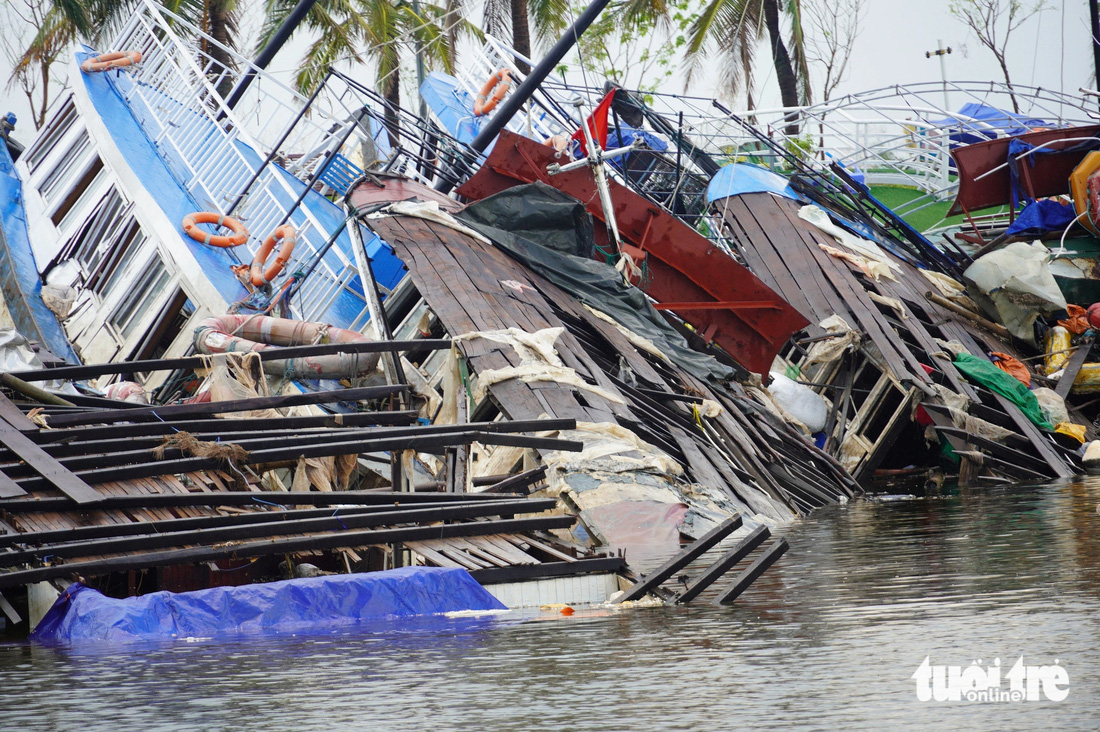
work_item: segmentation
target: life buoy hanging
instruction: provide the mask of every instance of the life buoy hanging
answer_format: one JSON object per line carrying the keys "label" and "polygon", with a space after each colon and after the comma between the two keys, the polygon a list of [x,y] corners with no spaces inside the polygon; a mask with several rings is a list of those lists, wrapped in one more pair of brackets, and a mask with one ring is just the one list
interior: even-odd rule
{"label": "life buoy hanging", "polygon": [[[248,231],[242,223],[231,217],[211,212],[197,212],[185,216],[182,223],[183,230],[194,240],[207,245],[225,248],[235,247],[245,243],[248,237]],[[233,231],[233,235],[224,235],[212,234],[200,228],[197,224],[214,224],[220,227],[226,227]]]}
{"label": "life buoy hanging", "polygon": [[500,68],[491,75],[476,98],[473,108],[475,116],[483,116],[492,111],[507,94],[511,86],[511,71],[506,68]]}
{"label": "life buoy hanging", "polygon": [[[263,243],[256,253],[250,267],[250,275],[253,286],[260,287],[271,282],[281,273],[286,264],[290,259],[296,243],[296,230],[291,224],[285,224],[277,228]],[[263,268],[278,241],[282,243],[279,254],[269,268],[265,272]]]}
{"label": "life buoy hanging", "polygon": [[102,54],[89,58],[82,62],[80,67],[85,73],[100,72],[115,68],[124,68],[139,63],[142,59],[142,52],[135,50]]}

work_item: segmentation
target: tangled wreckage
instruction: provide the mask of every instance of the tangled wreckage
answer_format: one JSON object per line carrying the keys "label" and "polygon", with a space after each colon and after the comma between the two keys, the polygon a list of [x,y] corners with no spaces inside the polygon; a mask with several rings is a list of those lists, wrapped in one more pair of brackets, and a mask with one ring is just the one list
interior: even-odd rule
{"label": "tangled wreckage", "polygon": [[[83,637],[72,620],[138,597],[153,614],[163,598],[183,617],[197,606],[167,595],[276,581],[364,598],[312,622],[470,609],[632,601],[651,594],[670,602],[732,602],[788,549],[773,531],[819,507],[845,501],[884,479],[911,478],[919,485],[1050,479],[1077,474],[1094,427],[1067,398],[1089,350],[1041,324],[1068,315],[1054,292],[1032,307],[1047,281],[1025,283],[1021,297],[1005,295],[1015,259],[995,265],[955,244],[939,249],[876,199],[847,169],[799,158],[768,134],[722,110],[692,121],[625,91],[566,90],[544,81],[559,49],[535,66],[490,38],[469,80],[432,73],[422,87],[428,119],[394,108],[351,78],[331,70],[311,99],[298,97],[243,58],[230,70],[195,44],[217,44],[159,6],[144,1],[110,48],[131,49],[120,66],[86,48],[73,59],[74,88],[30,145],[0,164],[10,200],[2,217],[5,299],[15,329],[7,331],[0,382],[0,605],[10,627],[45,639]],[[224,618],[221,630],[281,625],[279,590],[249,595],[250,616]],[[1024,364],[1028,348],[1053,351],[1036,382],[1062,370],[1040,397],[997,365]],[[476,76],[508,68],[516,85],[476,115]],[[245,121],[291,97],[286,129],[256,129]],[[737,130],[771,166],[740,162],[718,130]],[[588,118],[565,98],[576,91],[602,99]],[[172,626],[170,634],[207,632],[198,620]],[[335,577],[372,577],[351,590]]]}

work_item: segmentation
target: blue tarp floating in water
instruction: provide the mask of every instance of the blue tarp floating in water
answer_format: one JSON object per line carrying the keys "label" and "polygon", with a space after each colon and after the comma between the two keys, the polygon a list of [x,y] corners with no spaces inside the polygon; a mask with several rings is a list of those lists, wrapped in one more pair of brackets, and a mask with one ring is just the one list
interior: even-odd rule
{"label": "blue tarp floating in water", "polygon": [[43,643],[60,642],[157,640],[261,632],[317,632],[367,621],[469,610],[496,610],[507,609],[462,568],[409,567],[381,572],[317,577],[235,587],[221,587],[185,593],[160,592],[124,599],[111,598],[78,582],[71,585],[53,605],[31,635],[31,639]]}
{"label": "blue tarp floating in water", "polygon": [[760,167],[746,163],[734,163],[722,167],[710,181],[707,191],[708,202],[713,202],[725,198],[747,193],[771,192],[798,201],[798,195],[790,188],[788,180],[784,177]]}

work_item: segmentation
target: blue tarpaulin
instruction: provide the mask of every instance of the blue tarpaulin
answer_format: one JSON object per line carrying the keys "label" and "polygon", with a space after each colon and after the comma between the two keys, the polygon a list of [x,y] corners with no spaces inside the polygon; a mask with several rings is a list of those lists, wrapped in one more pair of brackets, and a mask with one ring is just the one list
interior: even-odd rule
{"label": "blue tarpaulin", "polygon": [[1050,123],[1041,119],[1005,111],[985,104],[970,102],[960,107],[958,115],[974,121],[961,120],[954,118],[947,118],[929,121],[939,126],[957,128],[959,132],[952,132],[950,137],[952,146],[971,144],[998,137],[998,130],[1009,136],[1024,134],[1037,127],[1051,127]]}
{"label": "blue tarpaulin", "polygon": [[1050,232],[1062,232],[1076,217],[1076,211],[1072,205],[1048,199],[1044,199],[1030,202],[1019,214],[1014,221],[1006,230],[1006,235],[1038,236]]}
{"label": "blue tarpaulin", "polygon": [[735,163],[724,166],[717,172],[708,185],[707,194],[708,202],[713,202],[721,199],[746,193],[770,192],[798,201],[798,195],[790,188],[788,179],[765,169],[748,163]]}
{"label": "blue tarpaulin", "polygon": [[31,639],[40,642],[124,641],[223,636],[229,634],[268,632],[317,632],[367,621],[471,610],[479,611],[507,609],[462,568],[409,567],[381,572],[317,577],[235,587],[220,587],[186,593],[159,592],[123,599],[110,598],[78,582],[73,584],[61,595],[32,633]]}

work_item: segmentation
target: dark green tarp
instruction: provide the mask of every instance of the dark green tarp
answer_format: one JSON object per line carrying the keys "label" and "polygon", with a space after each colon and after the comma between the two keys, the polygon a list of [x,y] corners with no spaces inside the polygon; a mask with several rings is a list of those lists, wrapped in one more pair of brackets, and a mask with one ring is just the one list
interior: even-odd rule
{"label": "dark green tarp", "polygon": [[580,301],[608,315],[627,329],[649,340],[674,363],[704,380],[729,381],[734,371],[712,357],[693,350],[679,333],[653,307],[642,291],[625,283],[621,274],[611,266],[575,254],[591,250],[592,219],[579,201],[540,182],[512,188],[469,205],[456,216],[510,255]]}

